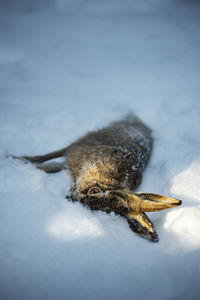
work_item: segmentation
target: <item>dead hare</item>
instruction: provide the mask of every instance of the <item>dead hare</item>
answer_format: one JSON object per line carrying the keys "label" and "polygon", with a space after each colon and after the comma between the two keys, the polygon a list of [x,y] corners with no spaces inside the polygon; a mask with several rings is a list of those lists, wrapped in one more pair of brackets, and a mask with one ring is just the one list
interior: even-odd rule
{"label": "dead hare", "polygon": [[[140,184],[142,177],[142,173],[146,166],[152,151],[153,140],[151,135],[151,131],[140,119],[133,115],[129,115],[119,121],[113,122],[109,126],[97,131],[90,132],[64,149],[43,155],[35,156],[12,157],[35,163],[36,167],[48,173],[58,172],[64,169],[68,169],[72,176],[74,183],[67,197],[74,201],[78,201],[94,210],[100,210],[108,212],[114,212],[126,218],[132,230],[141,236],[154,242],[158,242],[158,236],[152,223],[144,212],[153,212],[162,210],[180,205],[181,201],[173,198],[151,193],[133,193],[132,191]],[[45,162],[60,157],[65,157],[64,163],[53,162],[47,163]]]}

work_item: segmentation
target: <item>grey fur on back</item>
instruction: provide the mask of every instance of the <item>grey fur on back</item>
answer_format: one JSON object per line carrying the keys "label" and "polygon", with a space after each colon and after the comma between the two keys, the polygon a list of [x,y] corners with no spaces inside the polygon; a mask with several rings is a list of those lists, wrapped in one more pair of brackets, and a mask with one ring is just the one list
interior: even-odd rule
{"label": "grey fur on back", "polygon": [[[143,171],[146,166],[152,150],[152,140],[151,131],[140,119],[133,115],[128,115],[121,120],[112,123],[107,127],[96,131],[90,132],[68,147],[66,152],[67,158],[67,164],[75,179],[79,173],[73,174],[75,169],[77,173],[77,168],[81,169],[85,162],[86,161],[90,161],[94,163],[97,161],[102,161],[102,165],[106,157],[110,156],[110,160],[113,160],[118,169],[119,174],[128,171],[128,175],[132,174],[130,180],[136,180],[128,185],[134,188],[140,183]],[[79,165],[75,166],[74,163],[78,163]]]}
{"label": "grey fur on back", "polygon": [[130,166],[134,168],[139,169],[142,173],[147,163],[152,150],[152,142],[151,129],[144,124],[139,118],[134,115],[129,115],[119,121],[116,121],[112,123],[107,127],[96,131],[90,132],[67,148],[67,153],[75,150],[79,147],[83,147],[108,146],[113,147],[121,151],[123,154],[124,159],[128,161]]}

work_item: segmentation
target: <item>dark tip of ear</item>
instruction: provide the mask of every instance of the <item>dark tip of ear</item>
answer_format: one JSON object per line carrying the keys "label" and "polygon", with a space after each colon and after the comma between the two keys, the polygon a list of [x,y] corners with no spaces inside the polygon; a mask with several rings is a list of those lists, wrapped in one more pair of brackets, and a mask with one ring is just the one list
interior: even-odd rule
{"label": "dark tip of ear", "polygon": [[174,205],[178,206],[182,204],[182,201],[181,200],[177,200],[180,202],[174,203]]}
{"label": "dark tip of ear", "polygon": [[158,234],[156,232],[152,232],[154,233],[151,233],[151,241],[154,242],[158,242],[159,240]]}

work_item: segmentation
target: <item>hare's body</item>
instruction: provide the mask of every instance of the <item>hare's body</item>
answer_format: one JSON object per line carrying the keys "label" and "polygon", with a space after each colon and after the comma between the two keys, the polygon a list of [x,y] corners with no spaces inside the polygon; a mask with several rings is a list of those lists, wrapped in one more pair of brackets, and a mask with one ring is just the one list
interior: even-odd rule
{"label": "hare's body", "polygon": [[[27,156],[21,157],[36,164],[38,168],[50,173],[59,171],[66,168],[70,171],[74,180],[74,184],[71,190],[70,198],[75,201],[79,201],[93,209],[103,210],[108,212],[113,211],[124,216],[128,219],[131,228],[136,232],[142,236],[147,237],[154,241],[159,240],[154,228],[144,211],[155,211],[179,205],[181,201],[159,195],[151,194],[133,194],[130,190],[136,188],[141,181],[143,171],[149,159],[152,149],[152,143],[151,130],[135,116],[128,116],[122,120],[111,124],[107,127],[100,130],[89,133],[66,148],[55,152],[40,156],[31,157]],[[46,161],[63,156],[67,160],[63,163],[45,163]]]}
{"label": "hare's body", "polygon": [[[121,184],[132,189],[137,187],[141,180],[142,172],[144,169],[150,156],[152,148],[152,143],[151,130],[135,117],[129,117],[125,120],[115,122],[103,129],[89,133],[85,136],[67,148],[67,165],[70,171],[73,175],[75,181],[86,173],[94,172],[94,170],[98,173],[100,178],[105,173],[107,178],[119,181],[117,184]],[[93,176],[93,181],[96,179]]]}

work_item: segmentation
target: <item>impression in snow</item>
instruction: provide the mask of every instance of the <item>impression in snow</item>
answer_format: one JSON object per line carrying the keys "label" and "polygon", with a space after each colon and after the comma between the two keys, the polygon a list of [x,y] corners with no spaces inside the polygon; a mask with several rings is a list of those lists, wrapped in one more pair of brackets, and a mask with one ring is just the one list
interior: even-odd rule
{"label": "impression in snow", "polygon": [[[155,242],[158,242],[158,236],[152,223],[144,212],[151,212],[158,211],[180,205],[182,201],[157,194],[147,193],[133,193],[131,190],[135,189],[140,183],[142,178],[142,173],[147,164],[149,158],[152,151],[152,141],[151,131],[143,122],[133,115],[128,115],[124,119],[112,123],[107,127],[100,130],[88,133],[82,138],[65,148],[58,151],[39,156],[32,156],[12,157],[23,159],[35,163],[38,168],[48,173],[52,173],[67,169],[69,170],[74,180],[74,184],[71,189],[70,194],[65,197],[74,201],[78,201],[88,206],[93,210],[102,210],[108,213],[112,211],[126,218],[132,230],[141,236]],[[57,158],[62,156],[66,158],[65,162],[61,163],[56,162],[46,163],[46,161]]]}

